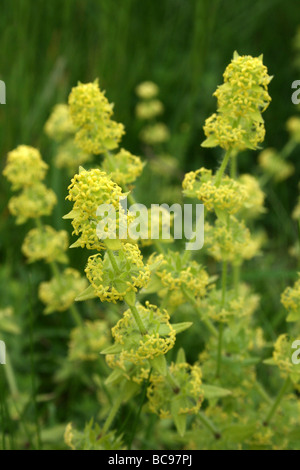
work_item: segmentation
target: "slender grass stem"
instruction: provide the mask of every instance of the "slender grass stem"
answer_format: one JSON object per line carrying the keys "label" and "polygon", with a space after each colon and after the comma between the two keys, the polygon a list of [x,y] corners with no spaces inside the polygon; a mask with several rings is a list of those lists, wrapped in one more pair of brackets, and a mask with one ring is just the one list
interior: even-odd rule
{"label": "slender grass stem", "polygon": [[286,391],[290,384],[290,380],[289,375],[284,382],[269,412],[268,413],[264,422],[264,425],[267,426],[271,423],[270,422],[274,415]]}
{"label": "slender grass stem", "polygon": [[123,397],[123,396],[122,392],[118,394],[117,398],[110,411],[108,416],[107,417],[102,430],[102,434],[104,435],[107,433],[111,426],[120,407],[122,403]]}

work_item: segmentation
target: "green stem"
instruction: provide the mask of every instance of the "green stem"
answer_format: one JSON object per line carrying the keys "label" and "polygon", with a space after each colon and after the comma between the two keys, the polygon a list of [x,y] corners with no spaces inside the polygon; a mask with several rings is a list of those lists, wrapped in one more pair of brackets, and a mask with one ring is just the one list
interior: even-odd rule
{"label": "green stem", "polygon": [[237,296],[239,295],[239,291],[240,275],[240,265],[235,265],[234,263],[233,268],[233,284],[236,297]]}
{"label": "green stem", "polygon": [[267,403],[272,404],[272,400],[269,396],[264,388],[261,384],[260,382],[255,382],[254,385],[254,387],[259,394]]}
{"label": "green stem", "polygon": [[224,158],[220,167],[216,175],[216,177],[215,184],[217,188],[220,185],[222,178],[223,175],[228,163],[231,153],[230,149],[229,151],[228,149],[225,154]]}
{"label": "green stem", "polygon": [[116,274],[119,274],[120,272],[119,268],[115,259],[113,252],[108,248],[106,248],[107,253],[108,255],[113,268]]}
{"label": "green stem", "polygon": [[54,277],[59,281],[61,278],[61,274],[57,265],[53,260],[50,264],[49,262],[51,270]]}
{"label": "green stem", "polygon": [[203,316],[199,306],[196,301],[195,298],[192,297],[184,287],[182,287],[182,291],[188,301],[192,304],[199,316],[201,320],[206,326],[209,330],[214,336],[218,336],[218,332],[217,330],[209,319],[205,318],[203,318]]}
{"label": "green stem", "polygon": [[231,165],[230,169],[231,173],[231,177],[232,179],[236,179],[237,177],[237,154],[236,152],[232,152],[231,161]]}
{"label": "green stem", "polygon": [[75,324],[80,328],[84,326],[83,323],[83,321],[78,311],[78,310],[74,304],[72,304],[69,308],[71,314],[73,318]]}
{"label": "green stem", "polygon": [[136,306],[129,306],[135,320],[142,335],[148,334],[147,333],[147,331],[142,321]]}
{"label": "green stem", "polygon": [[176,380],[171,373],[169,369],[169,367],[167,367],[167,372],[166,377],[174,392],[177,393],[180,391],[180,386],[178,382]]}
{"label": "green stem", "polygon": [[[217,364],[216,377],[220,377],[220,373],[222,360],[222,352],[223,334],[224,326],[223,322],[220,322],[219,329],[218,349],[217,358]],[[223,261],[222,268],[222,290],[221,307],[221,311],[223,307],[224,307],[226,295],[227,275],[227,261]]]}
{"label": "green stem", "polygon": [[264,425],[267,426],[269,425],[271,420],[277,409],[287,389],[290,384],[290,380],[289,376],[288,376],[282,386],[282,387],[279,392],[277,397],[274,402],[264,422]]}
{"label": "green stem", "polygon": [[122,403],[123,398],[123,394],[121,393],[119,393],[117,398],[110,411],[105,422],[102,430],[102,434],[105,435],[108,431],[111,426],[118,411]]}
{"label": "green stem", "polygon": [[284,159],[286,159],[293,151],[298,144],[298,143],[291,139],[292,140],[289,140],[283,148],[280,153],[280,156]]}
{"label": "green stem", "polygon": [[197,415],[201,422],[208,430],[212,432],[212,433],[216,439],[220,439],[221,438],[221,434],[220,432],[212,422],[206,417],[204,413],[200,412]]}

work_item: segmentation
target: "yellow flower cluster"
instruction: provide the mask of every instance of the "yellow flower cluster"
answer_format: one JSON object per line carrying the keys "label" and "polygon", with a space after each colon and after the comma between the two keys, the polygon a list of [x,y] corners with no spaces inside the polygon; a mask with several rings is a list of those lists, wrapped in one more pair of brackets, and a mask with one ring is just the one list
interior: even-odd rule
{"label": "yellow flower cluster", "polygon": [[233,291],[227,291],[226,300],[222,303],[222,294],[220,290],[213,289],[205,299],[201,303],[201,310],[205,316],[211,317],[210,318],[215,321],[226,322],[232,320],[236,321],[245,317],[250,318],[259,305],[259,296],[251,293],[246,285],[241,285],[239,288],[239,296]]}
{"label": "yellow flower cluster", "polygon": [[288,132],[290,133],[291,139],[298,143],[300,143],[300,118],[296,116],[293,116],[289,118],[286,125]]}
{"label": "yellow flower cluster", "polygon": [[274,349],[273,354],[272,361],[279,369],[283,377],[289,376],[294,383],[299,383],[300,379],[300,369],[297,364],[293,364],[291,360],[291,356],[293,352],[292,346],[292,342],[289,338],[287,334],[281,334],[277,339],[274,345]]}
{"label": "yellow flower cluster", "polygon": [[32,147],[22,145],[8,153],[7,161],[5,169],[3,170],[3,174],[12,185],[12,189],[16,190],[34,185],[43,180],[45,177],[48,166],[42,159],[39,151]]}
{"label": "yellow flower cluster", "polygon": [[44,129],[47,136],[57,142],[60,142],[73,136],[76,132],[76,128],[72,121],[70,114],[69,108],[67,104],[57,104],[53,109],[53,110],[45,125]]}
{"label": "yellow flower cluster", "polygon": [[100,250],[104,248],[103,242],[99,238],[96,231],[97,224],[102,219],[96,214],[99,206],[104,204],[111,205],[116,211],[117,217],[120,216],[120,209],[119,204],[121,199],[125,196],[122,192],[122,189],[104,172],[99,169],[95,169],[88,171],[82,169],[79,174],[75,175],[71,182],[67,199],[73,202],[73,210],[63,218],[68,218],[72,219],[72,225],[74,229],[73,233],[80,237],[73,246],[85,246],[89,249],[95,249]]}
{"label": "yellow flower cluster", "polygon": [[117,147],[120,140],[124,132],[124,126],[116,122],[111,119],[113,112],[113,106],[108,101],[104,94],[100,89],[97,80],[93,83],[83,84],[79,82],[78,86],[73,88],[69,98],[70,114],[74,123],[79,129],[76,133],[75,141],[84,152],[94,154],[100,154]]}
{"label": "yellow flower cluster", "polygon": [[124,360],[123,354],[106,354],[105,358],[108,366],[114,370],[109,378],[109,383],[116,383],[124,378],[129,381],[136,384],[141,385],[143,381],[148,379],[151,367],[148,359],[145,359],[138,364],[134,364],[128,360]]}
{"label": "yellow flower cluster", "polygon": [[189,259],[188,251],[183,255],[178,252],[169,252],[169,254],[161,255],[157,258],[151,257],[149,261],[150,265],[154,262],[159,262],[159,266],[155,273],[161,283],[162,287],[160,294],[163,298],[167,295],[172,296],[173,307],[175,304],[179,305],[186,302],[185,292],[193,296],[195,299],[203,297],[206,293],[209,282],[209,276],[202,266],[195,261]]}
{"label": "yellow flower cluster", "polygon": [[233,214],[239,211],[244,205],[247,195],[246,187],[227,176],[222,178],[220,185],[216,186],[215,181],[216,177],[212,173],[212,171],[205,168],[200,168],[194,172],[190,172],[186,174],[182,184],[184,195],[198,198],[204,204],[206,209],[210,211],[225,211],[226,213]]}
{"label": "yellow flower cluster", "polygon": [[61,312],[67,310],[73,303],[78,294],[84,290],[87,286],[87,282],[85,278],[82,278],[79,272],[72,268],[66,268],[60,276],[54,278],[50,281],[41,283],[39,287],[39,298],[46,306],[44,313],[47,314],[57,311]]}
{"label": "yellow flower cluster", "polygon": [[159,90],[158,86],[154,83],[150,81],[146,81],[141,83],[136,87],[136,93],[140,99],[151,99],[158,95]]}
{"label": "yellow flower cluster", "polygon": [[157,99],[152,99],[154,100],[143,101],[138,103],[136,107],[136,114],[139,119],[144,120],[150,120],[163,113],[164,108],[162,103],[161,101]]}
{"label": "yellow flower cluster", "polygon": [[197,364],[192,366],[184,362],[169,365],[170,372],[174,379],[178,383],[178,387],[175,391],[165,376],[155,374],[151,375],[150,384],[147,391],[147,398],[148,396],[150,410],[154,413],[158,414],[161,418],[169,418],[178,415],[197,414],[204,398],[201,387],[202,381],[202,375],[200,367]]}
{"label": "yellow flower cluster", "polygon": [[56,261],[62,263],[66,263],[68,259],[65,253],[68,248],[68,234],[65,230],[57,231],[50,226],[44,226],[44,227],[32,229],[28,232],[22,246],[22,251],[30,263],[43,259],[48,263]]}
{"label": "yellow flower cluster", "polygon": [[261,168],[277,182],[285,180],[294,173],[295,169],[293,165],[285,161],[284,160],[277,151],[271,148],[267,148],[260,153],[259,158],[259,164]]}
{"label": "yellow flower cluster", "polygon": [[238,182],[243,189],[246,195],[242,208],[239,212],[239,216],[243,217],[245,219],[252,219],[257,217],[265,212],[264,203],[265,198],[265,194],[260,187],[259,183],[256,178],[251,175],[247,174],[243,174],[239,177]]}
{"label": "yellow flower cluster", "polygon": [[217,219],[214,227],[207,223],[205,225],[205,247],[212,257],[218,261],[222,261],[226,260],[234,263],[235,264],[240,264],[243,259],[250,259],[259,253],[262,240],[260,236],[251,238],[250,232],[243,221],[238,221],[234,216],[230,216],[229,224],[224,223],[221,219]]}
{"label": "yellow flower cluster", "polygon": [[115,266],[110,263],[112,262],[107,252],[102,259],[100,254],[93,255],[88,260],[87,266],[85,270],[86,275],[96,294],[102,302],[106,301],[115,303],[119,300],[123,300],[129,292],[137,292],[137,290],[147,285],[150,278],[150,271],[149,267],[144,265],[141,253],[137,245],[127,243],[122,245],[122,248],[114,254]]}
{"label": "yellow flower cluster", "polygon": [[109,158],[105,157],[102,163],[102,168],[105,172],[109,174],[110,178],[116,183],[121,186],[129,184],[134,182],[141,174],[143,170],[145,164],[141,161],[140,157],[133,155],[128,151],[122,148],[118,153],[113,156],[113,168]]}
{"label": "yellow flower cluster", "polygon": [[60,145],[54,158],[54,163],[57,168],[66,168],[71,176],[78,170],[79,166],[91,161],[91,155],[79,149],[74,143],[73,139],[70,139]]}
{"label": "yellow flower cluster", "polygon": [[170,139],[170,134],[168,129],[166,125],[163,123],[155,123],[157,124],[148,125],[141,131],[140,136],[141,140],[147,144],[148,145],[153,145],[160,144],[165,142]]}
{"label": "yellow flower cluster", "polygon": [[72,361],[94,361],[99,359],[99,352],[110,345],[110,329],[108,326],[106,321],[102,320],[98,320],[96,321],[86,321],[82,326],[74,328],[71,332],[70,337],[68,357]]}
{"label": "yellow flower cluster", "polygon": [[116,344],[121,345],[121,351],[118,355],[118,359],[119,365],[124,365],[125,361],[129,362],[136,365],[142,365],[146,359],[151,360],[159,356],[165,355],[174,346],[176,337],[175,331],[169,321],[170,318],[166,310],[160,311],[156,306],[150,305],[148,301],[145,307],[139,304],[137,306],[140,317],[148,333],[141,335],[131,311],[127,310],[119,321],[112,329],[112,334]]}
{"label": "yellow flower cluster", "polygon": [[[287,320],[292,322],[300,320],[300,278],[294,283],[293,287],[287,287],[281,296],[281,302],[289,313]],[[300,275],[298,273],[298,278]]]}
{"label": "yellow flower cluster", "polygon": [[16,224],[22,224],[31,218],[37,218],[51,214],[53,208],[57,201],[56,195],[52,190],[47,188],[43,183],[38,183],[34,185],[26,187],[18,196],[13,196],[10,200],[8,206],[10,211],[16,218]]}
{"label": "yellow flower cluster", "polygon": [[224,81],[223,85],[219,86],[214,94],[217,98],[218,102],[218,112],[207,119],[204,127],[204,131],[207,138],[201,145],[205,147],[213,147],[218,145],[227,150],[231,149],[242,150],[247,148],[256,149],[263,140],[265,135],[264,122],[261,114],[268,106],[271,100],[267,90],[268,85],[272,78],[267,74],[267,69],[262,62],[262,56],[255,58],[248,56],[240,56],[235,52],[233,59],[224,72]]}

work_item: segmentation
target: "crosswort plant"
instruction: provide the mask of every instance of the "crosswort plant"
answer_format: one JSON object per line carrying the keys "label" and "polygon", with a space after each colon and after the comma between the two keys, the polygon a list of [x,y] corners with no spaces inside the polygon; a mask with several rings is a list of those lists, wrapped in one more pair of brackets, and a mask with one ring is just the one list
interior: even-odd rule
{"label": "crosswort plant", "polygon": [[[75,373],[76,365],[81,364],[85,381],[97,395],[100,408],[89,419],[83,430],[69,422],[64,430],[65,444],[72,449],[125,449],[146,447],[193,449],[294,449],[299,447],[300,412],[300,366],[291,358],[294,351],[293,341],[300,337],[300,280],[283,291],[281,301],[287,312],[287,325],[293,324],[293,330],[278,336],[272,345],[266,339],[263,327],[260,296],[243,279],[243,267],[256,256],[262,258],[267,236],[259,227],[259,220],[266,212],[264,190],[271,179],[276,183],[289,177],[295,169],[285,160],[300,141],[299,118],[293,116],[287,123],[290,139],[283,151],[261,148],[265,135],[263,114],[272,101],[267,88],[271,79],[262,57],[240,56],[236,51],[223,76],[224,80],[214,93],[218,109],[205,121],[202,148],[220,147],[224,157],[215,171],[202,167],[184,174],[180,195],[169,176],[178,174],[174,159],[165,152],[164,145],[170,137],[169,129],[158,118],[165,108],[158,98],[159,87],[153,82],[142,82],[137,88],[136,117],[143,123],[139,134],[147,158],[143,160],[120,146],[125,130],[123,124],[113,121],[113,107],[97,82],[76,85],[70,93],[68,104],[57,104],[45,126],[45,132],[55,143],[54,166],[72,176],[66,199],[71,207],[64,217],[72,227],[74,239],[70,248],[85,251],[88,257],[81,273],[70,265],[67,253],[69,240],[67,232],[42,223],[42,218],[51,214],[57,199],[55,193],[43,183],[48,167],[37,149],[21,145],[8,154],[4,175],[18,194],[10,198],[9,209],[19,225],[31,219],[35,223],[26,236],[21,250],[29,263],[44,261],[50,268],[53,278],[40,284],[39,293],[47,314],[69,310],[75,323],[70,335],[67,361],[55,378],[59,382]],[[205,204],[205,240],[202,250],[188,251],[180,240],[164,240],[161,234],[162,217],[157,216],[158,238],[132,237],[124,220],[134,221],[137,216],[119,203],[124,198],[136,205],[135,190],[138,179],[149,166],[155,176],[161,167],[167,168],[161,192],[181,202],[186,198],[194,204]],[[246,150],[260,150],[258,175],[240,174],[239,167],[240,153]],[[261,379],[261,369],[272,379],[270,389]],[[87,303],[87,314],[76,306],[77,302]],[[107,205],[106,221],[98,207]],[[298,203],[292,216],[298,220],[300,212]],[[299,247],[295,246],[294,255],[299,257]]]}

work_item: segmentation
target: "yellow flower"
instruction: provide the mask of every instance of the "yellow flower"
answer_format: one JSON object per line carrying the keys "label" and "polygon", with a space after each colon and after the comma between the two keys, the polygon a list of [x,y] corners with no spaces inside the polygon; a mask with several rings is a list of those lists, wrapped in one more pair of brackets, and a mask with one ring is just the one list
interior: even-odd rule
{"label": "yellow flower", "polygon": [[116,272],[115,266],[112,265],[110,258],[107,253],[101,258],[100,254],[94,255],[89,258],[87,266],[85,270],[88,279],[93,287],[96,294],[102,302],[106,301],[115,303],[124,300],[127,294],[137,292],[137,290],[147,285],[150,277],[150,271],[149,267],[144,265],[141,253],[137,245],[132,245],[127,243],[122,245],[121,249],[113,255],[118,271]]}
{"label": "yellow flower", "polygon": [[[291,359],[292,355],[294,351],[292,348],[292,342],[289,338],[287,334],[281,334],[277,339],[274,345],[274,348],[272,361],[279,369],[281,373],[282,377],[286,378],[289,375],[293,383],[299,383],[300,379],[300,369],[298,365],[293,363]],[[267,359],[267,363],[269,362]]]}
{"label": "yellow flower", "polygon": [[97,320],[95,321],[85,321],[83,326],[74,328],[71,332],[70,337],[69,349],[68,356],[71,361],[94,361],[99,359],[99,355],[102,350],[110,345],[110,330],[106,322],[102,320]]}
{"label": "yellow flower", "polygon": [[70,114],[69,108],[67,104],[58,104],[54,106],[51,114],[46,123],[44,129],[47,136],[58,142],[69,138],[75,134],[76,128],[73,123]]}
{"label": "yellow flower", "polygon": [[100,154],[117,147],[120,140],[124,132],[124,126],[112,120],[111,117],[113,113],[113,107],[108,101],[104,94],[99,88],[97,79],[94,83],[83,84],[79,83],[78,86],[73,88],[69,98],[70,114],[74,123],[79,129],[76,134],[75,140],[78,145],[84,152],[94,154]]}
{"label": "yellow flower", "polygon": [[158,86],[154,83],[150,81],[146,81],[141,83],[136,87],[136,93],[140,98],[145,99],[151,99],[155,97],[158,94],[159,90]]}
{"label": "yellow flower", "polygon": [[48,166],[42,159],[39,151],[32,147],[22,145],[8,153],[7,162],[6,166],[3,172],[3,174],[8,180],[12,184],[13,190],[17,190],[21,188],[28,187],[34,185],[38,182],[44,180]]}
{"label": "yellow flower", "polygon": [[240,264],[245,259],[250,259],[259,253],[262,240],[260,236],[252,238],[249,230],[243,221],[238,221],[234,216],[230,216],[230,221],[229,226],[220,219],[216,220],[215,226],[212,226],[208,223],[206,223],[204,228],[205,236],[205,247],[211,256],[218,261],[226,260],[234,263],[235,264]]}
{"label": "yellow flower", "polygon": [[[289,313],[288,318],[287,316],[287,321],[300,321],[300,278],[294,283],[293,287],[287,287],[281,296],[281,302]],[[298,277],[300,277],[300,273],[298,273]]]}
{"label": "yellow flower", "polygon": [[60,312],[67,310],[73,303],[78,294],[87,288],[87,280],[81,277],[80,273],[72,268],[66,268],[59,278],[55,277],[50,281],[41,283],[39,287],[39,298],[46,306],[44,313],[49,314],[55,312],[55,311]]}
{"label": "yellow flower", "polygon": [[56,204],[57,200],[55,193],[50,189],[48,189],[43,183],[36,183],[38,184],[26,187],[20,195],[11,198],[8,205],[10,211],[16,218],[16,224],[22,224],[31,218],[38,218],[42,216],[50,215],[55,204]]}
{"label": "yellow flower", "polygon": [[242,209],[239,212],[239,216],[245,219],[256,218],[261,214],[265,213],[264,203],[265,195],[261,189],[259,184],[256,178],[251,175],[247,174],[243,174],[238,178],[238,182],[243,188],[246,195]]}
{"label": "yellow flower", "polygon": [[[158,261],[161,261],[158,268],[155,272],[155,274],[160,280],[162,285],[164,297],[167,293],[171,295],[177,293],[179,297],[177,299],[178,302],[183,303],[186,301],[185,293],[187,293],[195,298],[195,299],[203,297],[206,293],[207,287],[209,283],[209,276],[202,266],[195,261],[190,259],[190,253],[186,251],[183,255],[178,252],[170,252],[167,254],[159,256]],[[151,258],[150,263],[155,262],[155,258]]]}
{"label": "yellow flower", "polygon": [[64,440],[65,444],[73,450],[77,450],[76,449],[73,443],[74,434],[73,433],[72,423],[68,423],[65,430],[64,436]]}
{"label": "yellow flower", "polygon": [[204,298],[201,302],[201,310],[204,316],[209,316],[212,320],[217,321],[227,322],[231,320],[236,321],[243,318],[250,318],[259,305],[259,296],[252,293],[246,285],[242,284],[239,288],[239,295],[237,296],[235,292],[230,290],[227,290],[225,303],[224,301],[223,303],[221,290],[214,289],[209,292],[207,297]]}
{"label": "yellow flower", "polygon": [[102,250],[104,246],[97,233],[97,226],[102,219],[102,216],[97,216],[97,211],[98,207],[105,204],[110,206],[115,210],[117,221],[116,219],[117,230],[120,224],[120,218],[127,216],[124,211],[120,206],[120,200],[125,197],[120,187],[104,172],[99,169],[95,169],[88,171],[82,169],[79,174],[75,175],[71,182],[67,199],[73,202],[73,210],[64,217],[72,219],[73,233],[80,237],[73,246],[85,246],[89,249],[93,249]]}
{"label": "yellow flower", "polygon": [[295,142],[300,143],[300,118],[296,116],[293,116],[289,118],[286,124],[287,129],[290,134],[291,137]]}
{"label": "yellow flower", "polygon": [[150,410],[158,415],[162,418],[174,416],[174,414],[182,415],[191,414],[197,414],[201,406],[204,396],[201,388],[202,380],[201,368],[197,365],[192,366],[184,362],[177,364],[172,363],[170,366],[170,373],[178,384],[178,389],[174,390],[167,378],[161,375],[152,374],[150,380],[150,386],[148,387],[147,394]]}
{"label": "yellow flower", "polygon": [[135,181],[141,174],[143,170],[145,164],[141,161],[140,157],[133,155],[128,151],[122,148],[118,153],[111,157],[113,161],[113,166],[109,158],[105,157],[102,164],[102,167],[105,172],[108,173],[112,180],[116,183],[121,186],[126,185]]}
{"label": "yellow flower", "polygon": [[214,114],[210,117],[206,119],[203,129],[207,139],[202,144],[203,147],[214,147],[218,145],[226,150],[233,149],[240,151],[244,150],[247,148],[254,149],[258,148],[259,143],[263,142],[265,135],[265,131],[263,123],[259,122],[249,122],[241,117],[239,120],[239,124],[234,125],[231,117],[225,114]]}
{"label": "yellow flower", "polygon": [[272,78],[267,74],[267,69],[262,62],[262,56],[255,58],[248,56],[240,56],[235,52],[233,59],[224,72],[224,83],[218,87],[214,94],[217,98],[218,102],[218,111],[205,121],[204,131],[207,138],[201,145],[205,147],[213,147],[218,145],[227,150],[234,149],[241,151],[247,148],[256,149],[263,140],[265,135],[264,123],[261,113],[265,111],[269,104],[271,99],[268,93],[268,85]]}
{"label": "yellow flower", "polygon": [[22,251],[30,263],[38,260],[43,259],[48,263],[55,261],[65,263],[69,260],[64,252],[68,249],[68,233],[63,230],[58,232],[50,226],[44,226],[46,227],[37,228],[30,230],[26,236],[22,246]]}
{"label": "yellow flower", "polygon": [[54,163],[57,168],[66,168],[69,174],[73,176],[77,172],[79,167],[85,163],[91,161],[92,156],[91,155],[80,150],[75,144],[73,139],[70,139],[60,145],[54,158]]}
{"label": "yellow flower", "polygon": [[276,150],[271,148],[267,148],[260,153],[259,158],[259,163],[260,167],[276,181],[282,181],[286,179],[294,173],[295,169],[291,163],[287,163],[280,155]]}
{"label": "yellow flower", "polygon": [[136,114],[139,119],[144,120],[150,120],[163,113],[163,106],[162,102],[156,99],[155,100],[151,100],[147,101],[139,102],[136,107]]}
{"label": "yellow flower", "polygon": [[146,301],[146,307],[139,304],[137,307],[140,317],[147,331],[146,335],[141,335],[140,331],[130,310],[125,311],[123,316],[112,330],[112,334],[116,344],[121,345],[121,350],[118,355],[121,362],[127,361],[136,365],[140,365],[144,363],[145,359],[151,360],[159,356],[164,355],[174,346],[176,337],[175,331],[169,321],[170,318],[166,310],[160,311],[157,307]]}
{"label": "yellow flower", "polygon": [[244,205],[245,201],[247,198],[247,192],[245,186],[226,176],[223,177],[219,186],[215,186],[215,177],[212,173],[212,171],[204,168],[202,168],[194,172],[190,172],[186,174],[182,184],[184,196],[193,197],[197,197],[204,205],[207,210],[212,211],[225,211],[226,213],[233,214],[239,211]]}
{"label": "yellow flower", "polygon": [[166,125],[162,123],[155,123],[157,124],[148,125],[141,131],[140,136],[141,140],[147,144],[149,145],[153,145],[160,144],[165,142],[170,139],[170,134],[168,129]]}

